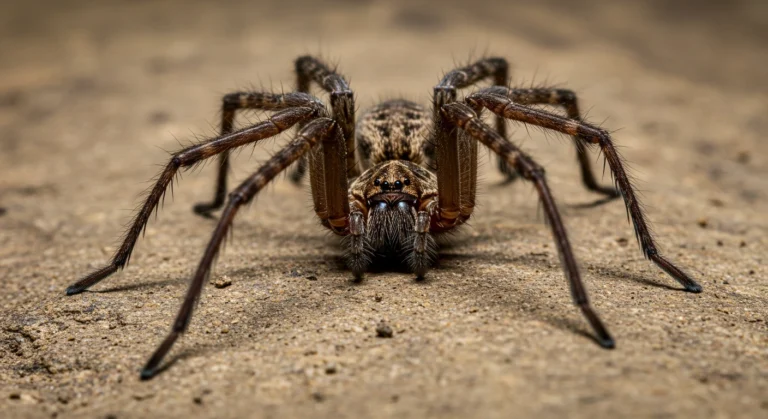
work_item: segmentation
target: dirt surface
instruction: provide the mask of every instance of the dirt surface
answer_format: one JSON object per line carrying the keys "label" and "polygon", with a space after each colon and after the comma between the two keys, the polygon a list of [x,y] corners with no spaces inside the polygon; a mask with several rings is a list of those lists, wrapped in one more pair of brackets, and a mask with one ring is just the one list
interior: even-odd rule
{"label": "dirt surface", "polygon": [[[767,9],[765,1],[712,6],[715,2],[604,2],[539,2],[536,6],[516,7],[457,1],[433,9],[416,2],[335,2],[323,7],[285,2],[137,2],[133,1],[3,2],[0,13],[0,282],[0,417],[486,417],[764,417],[768,416],[768,238],[768,148]],[[572,304],[549,232],[539,213],[534,190],[527,184],[501,185],[492,160],[485,157],[479,207],[472,225],[443,248],[439,266],[423,283],[404,273],[378,272],[356,285],[339,260],[341,249],[313,218],[308,191],[281,179],[238,217],[236,230],[211,279],[227,287],[207,285],[189,331],[173,349],[170,368],[151,382],[140,382],[137,372],[167,331],[215,221],[194,216],[189,207],[211,196],[214,165],[186,174],[138,246],[129,268],[84,294],[65,298],[63,288],[107,260],[141,193],[178,143],[214,134],[220,95],[239,88],[292,88],[292,58],[314,52],[338,63],[351,80],[361,109],[384,97],[402,96],[428,103],[431,88],[444,71],[485,51],[511,59],[516,84],[557,84],[575,89],[590,120],[612,130],[632,168],[657,236],[666,253],[694,274],[705,288],[701,295],[690,294],[641,257],[620,201],[590,207],[598,197],[582,189],[569,140],[520,127],[512,137],[546,165],[594,304],[617,339],[616,351],[601,350],[589,337],[590,329]],[[242,180],[285,137],[236,158],[233,176]]]}

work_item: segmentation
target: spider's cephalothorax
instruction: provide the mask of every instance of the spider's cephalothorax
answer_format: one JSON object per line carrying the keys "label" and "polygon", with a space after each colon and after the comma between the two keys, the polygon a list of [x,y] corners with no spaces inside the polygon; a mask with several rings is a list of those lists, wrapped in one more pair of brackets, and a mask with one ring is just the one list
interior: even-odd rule
{"label": "spider's cephalothorax", "polygon": [[425,161],[425,146],[429,130],[430,115],[425,109],[414,103],[402,100],[393,100],[381,104],[364,113],[357,126],[357,141],[364,172],[350,184],[349,197],[352,207],[363,213],[365,233],[359,237],[358,245],[349,247],[348,264],[359,279],[371,261],[371,257],[389,257],[395,260],[405,257],[408,265],[419,277],[423,276],[436,257],[436,245],[431,236],[419,240],[419,233],[415,226],[420,213],[428,213],[434,206],[434,199],[437,195],[436,174],[418,164]]}
{"label": "spider's cephalothorax", "polygon": [[[686,291],[698,293],[702,289],[693,279],[660,254],[634,190],[608,132],[582,121],[574,93],[566,89],[543,88],[517,89],[508,87],[508,64],[503,58],[486,58],[447,73],[435,87],[431,110],[405,100],[386,101],[366,112],[356,124],[354,96],[345,79],[316,58],[307,56],[296,59],[297,92],[280,94],[260,92],[239,92],[224,96],[220,136],[173,153],[127,231],[111,262],[66,289],[68,295],[78,294],[126,266],[136,242],[177,172],[218,154],[220,166],[213,202],[197,204],[193,209],[203,216],[224,207],[171,331],[146,364],[140,376],[145,379],[155,376],[162,360],[187,325],[219,249],[239,209],[293,162],[301,161],[291,179],[300,180],[308,167],[314,210],[323,225],[346,240],[349,267],[359,280],[376,256],[394,256],[404,261],[418,277],[423,277],[436,259],[437,249],[433,235],[449,231],[464,223],[472,215],[475,205],[478,143],[483,145],[499,156],[499,169],[512,179],[518,176],[534,184],[551,230],[574,301],[594,330],[599,345],[612,349],[615,342],[590,304],[564,226],[548,186],[543,168],[506,138],[506,119],[528,124],[570,135],[576,148],[584,185],[590,190],[614,198],[622,196],[644,256],[682,284]],[[296,125],[299,129],[293,140],[226,196],[229,151],[277,135]],[[589,147],[600,147],[618,189],[599,185],[594,177],[587,152]],[[246,108],[273,112],[267,120],[233,133],[235,113]],[[308,94],[313,81],[330,94],[331,113],[327,111],[322,101]],[[460,99],[457,91],[487,79],[494,84]],[[495,115],[495,128],[489,127],[478,115],[486,109]],[[567,116],[549,112],[533,105],[561,106]]]}

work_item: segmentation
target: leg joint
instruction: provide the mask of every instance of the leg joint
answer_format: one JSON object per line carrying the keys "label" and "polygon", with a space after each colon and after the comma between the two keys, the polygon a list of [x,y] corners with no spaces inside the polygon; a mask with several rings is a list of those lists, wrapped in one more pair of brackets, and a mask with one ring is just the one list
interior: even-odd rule
{"label": "leg joint", "polygon": [[577,102],[577,98],[576,94],[572,90],[566,89],[555,89],[554,92],[561,103],[569,105],[575,104]]}
{"label": "leg joint", "polygon": [[226,111],[232,111],[236,110],[242,106],[242,102],[246,93],[242,92],[233,93],[227,94],[222,97],[222,109]]}

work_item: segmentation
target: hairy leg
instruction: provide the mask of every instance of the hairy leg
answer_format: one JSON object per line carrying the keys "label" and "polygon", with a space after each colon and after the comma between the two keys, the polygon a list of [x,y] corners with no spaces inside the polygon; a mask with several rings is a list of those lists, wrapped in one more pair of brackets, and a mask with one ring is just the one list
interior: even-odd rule
{"label": "hairy leg", "polygon": [[[346,171],[349,178],[357,177],[360,173],[355,158],[354,148],[355,134],[355,106],[354,95],[346,79],[315,56],[302,56],[295,60],[295,67],[297,78],[297,90],[306,93],[310,92],[311,83],[315,82],[324,90],[329,93],[333,117],[339,123],[345,141],[347,154],[346,161]],[[307,158],[303,157],[290,175],[291,180],[298,183],[303,179],[308,167]]]}
{"label": "hairy leg", "polygon": [[[156,208],[179,169],[192,166],[206,159],[226,151],[272,137],[288,129],[299,122],[315,118],[323,113],[323,108],[302,106],[283,110],[275,114],[265,121],[248,128],[195,145],[186,148],[174,154],[161,173],[141,208],[134,218],[125,234],[122,243],[109,264],[96,270],[66,289],[67,296],[80,293],[123,267],[128,263],[133,249],[139,236],[144,229],[151,214]],[[308,95],[296,94],[308,97]]]}
{"label": "hairy leg", "polygon": [[578,268],[566,231],[546,181],[543,169],[511,142],[500,136],[480,120],[476,112],[468,106],[462,103],[456,102],[443,106],[442,111],[446,118],[499,155],[525,179],[533,183],[537,190],[554,238],[572,294],[575,303],[581,310],[595,332],[599,343],[602,347],[611,349],[615,346],[615,342],[590,304]]}
{"label": "hairy leg", "polygon": [[637,198],[633,187],[624,169],[622,160],[615,148],[608,132],[587,123],[570,119],[538,109],[528,107],[515,103],[506,95],[500,95],[494,91],[480,91],[465,98],[467,103],[476,108],[485,107],[497,115],[513,120],[550,129],[579,138],[587,145],[591,144],[599,146],[607,161],[617,186],[624,200],[628,215],[633,222],[635,233],[644,255],[681,284],[687,292],[701,293],[702,287],[688,275],[660,254],[651,233],[641,206]]}
{"label": "hairy leg", "polygon": [[[320,102],[308,95],[288,94],[279,94],[260,92],[236,92],[223,96],[222,101],[221,131],[220,136],[225,136],[233,131],[235,115],[238,110],[247,109],[275,111],[300,106],[323,106]],[[221,208],[225,201],[227,189],[227,179],[229,168],[229,151],[225,151],[219,154],[219,162],[215,193],[212,202],[197,203],[193,208],[194,212],[204,216],[210,216],[210,213]]]}
{"label": "hairy leg", "polygon": [[347,252],[346,257],[347,261],[347,265],[355,277],[355,281],[361,281],[371,262],[372,258],[372,251],[366,241],[366,221],[363,212],[358,208],[353,208],[350,217],[350,233],[347,237],[347,244],[346,242]]}
{"label": "hairy leg", "polygon": [[[508,64],[504,58],[491,57],[480,60],[468,66],[457,68],[446,74],[434,89],[433,97],[434,138],[425,151],[429,162],[436,166],[438,177],[438,208],[435,210],[441,214],[441,222],[447,229],[469,218],[475,206],[475,189],[477,169],[477,149],[476,142],[462,138],[454,125],[447,121],[440,111],[441,107],[456,100],[458,89],[469,87],[490,77],[496,85],[506,85],[508,81]],[[498,134],[504,137],[506,128],[504,119],[499,117],[495,120]]]}
{"label": "hairy leg", "polygon": [[417,212],[412,239],[413,243],[413,247],[408,256],[408,263],[410,268],[416,275],[418,279],[423,279],[430,267],[432,267],[437,257],[437,245],[435,239],[430,233],[430,227],[432,219],[432,215],[436,206],[436,201],[432,201],[425,209]]}
{"label": "hairy leg", "polygon": [[185,332],[191,318],[194,306],[202,290],[205,280],[208,276],[214,260],[227,233],[231,226],[236,214],[241,207],[252,200],[254,196],[276,176],[320,141],[329,136],[337,126],[333,120],[326,118],[318,118],[307,124],[298,134],[297,138],[269,160],[253,175],[246,180],[230,194],[228,203],[210,240],[193,278],[183,303],[173,324],[171,331],[148,361],[141,373],[141,379],[149,379],[155,376],[161,362],[181,333]]}
{"label": "hairy leg", "polygon": [[[523,105],[547,104],[562,107],[569,118],[578,121],[582,121],[576,95],[572,90],[552,88],[514,88],[498,87],[485,90],[491,92],[497,92],[508,97],[514,102]],[[583,183],[587,189],[610,197],[619,197],[620,194],[616,188],[599,185],[592,169],[587,147],[582,139],[576,136],[571,136],[572,140],[576,149]]]}
{"label": "hairy leg", "polygon": [[[509,85],[509,65],[506,59],[499,57],[487,57],[467,66],[457,68],[446,74],[435,89],[435,110],[444,104],[452,102],[456,100],[458,89],[470,87],[486,79],[491,78],[494,86],[504,87]],[[516,178],[516,174],[506,163],[503,159],[498,159],[498,169],[511,180]],[[506,121],[498,116],[495,120],[496,131],[499,135],[506,139]],[[427,155],[431,157],[430,161],[434,161],[435,149],[427,149]],[[472,146],[476,147],[476,141],[469,141]],[[476,150],[475,148],[472,158],[476,159]],[[438,98],[437,91],[439,87],[441,91]]]}

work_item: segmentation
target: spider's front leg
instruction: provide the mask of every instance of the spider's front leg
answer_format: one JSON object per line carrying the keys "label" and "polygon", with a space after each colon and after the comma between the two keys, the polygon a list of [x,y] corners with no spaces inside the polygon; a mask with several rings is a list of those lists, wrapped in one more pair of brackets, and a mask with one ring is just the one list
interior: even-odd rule
{"label": "spider's front leg", "polygon": [[509,119],[550,129],[578,138],[587,145],[598,145],[607,161],[616,184],[624,199],[626,208],[634,226],[635,233],[644,255],[677,281],[689,292],[698,293],[702,291],[701,286],[695,281],[690,276],[660,254],[632,185],[624,169],[622,160],[618,153],[608,132],[590,124],[566,118],[544,111],[515,103],[511,98],[511,91],[505,91],[495,88],[480,91],[468,96],[465,101],[475,108],[487,108],[495,114]]}
{"label": "spider's front leg", "polygon": [[543,168],[537,164],[512,143],[499,135],[481,121],[476,112],[468,106],[462,103],[455,102],[442,107],[441,111],[446,119],[478,141],[482,143],[502,158],[525,179],[533,183],[537,190],[554,238],[572,294],[575,303],[580,309],[596,333],[598,343],[603,347],[609,349],[614,348],[615,342],[590,304],[578,268],[565,228],[546,181]]}
{"label": "spider's front leg", "polygon": [[[296,139],[266,162],[258,171],[247,179],[229,195],[229,201],[222,213],[221,217],[195,273],[183,303],[173,324],[171,331],[148,361],[141,373],[141,379],[149,379],[155,376],[161,362],[181,333],[185,331],[189,324],[195,303],[199,297],[214,260],[219,251],[220,247],[230,228],[236,214],[241,207],[248,202],[276,176],[298,159],[319,142],[322,141],[326,144],[337,142],[335,138],[341,138],[333,134],[337,129],[337,124],[330,118],[318,118],[307,124],[298,134]],[[336,147],[331,144],[330,148]]]}
{"label": "spider's front leg", "polygon": [[206,159],[238,147],[272,137],[290,128],[297,123],[315,118],[324,112],[323,106],[314,97],[301,93],[291,93],[283,95],[267,94],[275,104],[274,109],[282,109],[263,122],[242,130],[212,139],[202,143],[188,147],[174,154],[162,172],[126,232],[122,242],[109,264],[93,272],[66,289],[67,296],[80,293],[122,268],[128,263],[134,247],[150,216],[156,208],[179,169],[192,166]]}

